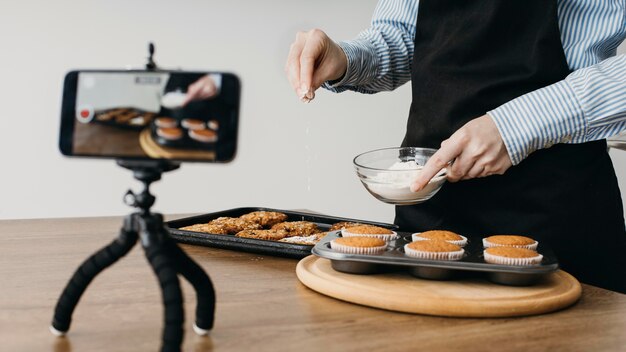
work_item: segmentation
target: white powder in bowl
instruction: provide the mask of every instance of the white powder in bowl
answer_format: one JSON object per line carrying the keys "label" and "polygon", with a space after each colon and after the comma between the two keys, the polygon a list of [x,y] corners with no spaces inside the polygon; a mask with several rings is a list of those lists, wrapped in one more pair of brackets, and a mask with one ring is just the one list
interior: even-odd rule
{"label": "white powder in bowl", "polygon": [[176,109],[182,107],[183,104],[186,98],[186,93],[182,93],[182,92],[177,91],[175,92],[170,92],[165,94],[161,99],[161,105],[166,108],[171,109]]}
{"label": "white powder in bowl", "polygon": [[387,169],[392,172],[382,171],[368,178],[366,182],[369,189],[380,196],[390,200],[405,201],[413,200],[421,198],[425,195],[435,190],[443,182],[445,178],[444,174],[446,170],[442,170],[430,181],[428,185],[418,192],[411,192],[410,187],[411,183],[416,180],[423,166],[419,165],[414,161],[396,162]]}

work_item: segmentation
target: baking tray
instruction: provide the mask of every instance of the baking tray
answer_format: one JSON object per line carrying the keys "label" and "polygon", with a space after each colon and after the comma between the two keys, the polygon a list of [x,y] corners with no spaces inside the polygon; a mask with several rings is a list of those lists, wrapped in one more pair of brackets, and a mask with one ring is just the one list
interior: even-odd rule
{"label": "baking tray", "polygon": [[[211,130],[217,133],[217,142],[202,142],[195,140],[189,136],[189,129],[182,126],[181,121],[177,119],[177,126],[175,127],[182,129],[183,133],[183,138],[176,140],[170,140],[163,138],[156,133],[156,131],[158,128],[154,122],[151,125],[151,135],[154,141],[155,141],[160,145],[167,147],[184,149],[205,150],[211,151],[216,149],[216,145],[220,138],[220,133],[218,128],[217,130],[211,129]],[[205,124],[207,123],[205,120]]]}
{"label": "baking tray", "polygon": [[[92,122],[108,126],[140,131],[150,124],[157,115],[157,113],[145,111],[140,109],[129,107],[119,107],[117,108],[113,108],[96,111],[92,120]],[[144,116],[144,121],[140,124],[130,124],[131,119]],[[123,115],[128,115],[128,119],[123,122],[118,121],[118,118]],[[102,120],[105,115],[111,116],[108,119]]]}
{"label": "baking tray", "polygon": [[526,286],[531,285],[541,280],[543,276],[558,270],[558,261],[551,249],[547,246],[539,244],[537,251],[544,256],[541,264],[530,266],[510,266],[486,263],[483,258],[483,248],[481,239],[475,240],[468,239],[468,243],[464,248],[466,253],[462,259],[458,261],[429,260],[409,257],[404,254],[404,245],[411,242],[411,232],[398,232],[399,237],[395,240],[389,242],[388,248],[384,253],[377,255],[361,255],[341,253],[330,249],[330,241],[341,236],[339,231],[330,233],[314,246],[312,253],[320,257],[330,259],[333,269],[342,272],[354,274],[370,274],[388,271],[405,270],[417,277],[436,280],[445,280],[471,276],[485,276],[490,280],[496,283],[515,286]]}
{"label": "baking tray", "polygon": [[326,231],[334,224],[338,222],[356,222],[388,228],[397,231],[397,225],[362,220],[323,215],[304,212],[258,207],[242,207],[165,222],[172,238],[182,243],[220,248],[230,249],[282,257],[301,258],[309,256],[314,245],[305,245],[258,239],[237,237],[233,235],[212,234],[182,230],[178,228],[200,223],[206,223],[219,217],[237,217],[255,211],[271,211],[285,213],[288,217],[287,221],[308,221],[316,223],[322,231]]}

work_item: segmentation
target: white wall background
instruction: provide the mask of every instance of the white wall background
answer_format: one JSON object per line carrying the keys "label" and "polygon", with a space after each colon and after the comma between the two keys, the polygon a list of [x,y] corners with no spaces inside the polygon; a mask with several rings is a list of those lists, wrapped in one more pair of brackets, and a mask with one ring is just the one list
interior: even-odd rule
{"label": "white wall background", "polygon": [[[166,213],[207,212],[243,206],[265,206],[285,209],[305,208],[339,216],[385,221],[393,221],[393,207],[377,201],[362,188],[353,171],[352,158],[361,151],[399,145],[402,138],[410,101],[410,87],[406,85],[395,92],[373,95],[319,93],[313,103],[306,105],[297,100],[282,71],[289,46],[297,31],[320,27],[336,40],[351,38],[368,25],[376,0],[308,1],[298,0],[228,1],[206,0],[110,0],[106,1],[68,0],[46,1],[23,0],[0,3],[0,101],[2,105],[0,148],[0,218],[74,217],[126,214],[130,210],[120,202],[128,187],[138,188],[128,171],[116,167],[114,162],[63,158],[58,151],[57,144],[62,80],[66,70],[80,68],[120,68],[143,65],[148,40],[157,44],[156,62],[162,67],[237,72],[243,82],[239,151],[235,162],[226,165],[186,164],[179,170],[167,175],[152,188],[159,197],[155,208]],[[626,182],[626,152],[613,152],[620,178]]]}
{"label": "white wall background", "polygon": [[291,1],[287,0],[239,1],[180,0],[176,1],[98,1],[5,1],[0,4],[0,101],[3,105],[0,178],[0,218],[66,217],[126,214],[130,209],[120,201],[128,186],[138,188],[128,171],[118,168],[114,162],[64,158],[59,154],[57,144],[62,80],[66,70],[78,68],[120,68],[144,65],[148,40],[154,41],[157,47],[156,62],[165,68],[232,71],[240,75],[243,85],[238,156],[232,164],[185,164],[180,170],[167,174],[153,188],[158,197],[156,209],[166,213],[205,212],[244,206],[266,206],[286,209],[305,208],[340,216],[392,221],[393,207],[374,200],[362,187],[352,169],[352,156],[370,149],[397,145],[401,141],[410,100],[409,85],[394,93],[365,96],[349,93],[339,95],[319,93],[314,103],[306,105],[299,102],[286,80],[283,69],[289,46],[298,30],[320,27],[336,39],[351,38],[368,25],[376,1]]}

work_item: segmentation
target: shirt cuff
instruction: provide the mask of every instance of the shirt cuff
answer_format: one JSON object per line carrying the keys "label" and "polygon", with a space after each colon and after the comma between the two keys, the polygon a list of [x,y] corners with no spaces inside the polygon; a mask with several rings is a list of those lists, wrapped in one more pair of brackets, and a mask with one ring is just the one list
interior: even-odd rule
{"label": "shirt cuff", "polygon": [[221,90],[222,80],[222,75],[218,73],[210,73],[209,76],[213,81],[213,84],[214,82],[218,94],[219,94]]}
{"label": "shirt cuff", "polygon": [[564,80],[541,89],[531,92],[513,100],[487,113],[494,121],[502,137],[513,165],[517,165],[531,153],[539,149],[548,148],[557,143],[584,143],[587,127],[583,109],[568,81]]}
{"label": "shirt cuff", "polygon": [[378,61],[375,48],[368,40],[362,39],[354,39],[356,40],[342,41],[338,43],[344,52],[347,58],[347,67],[344,75],[339,81],[327,81],[321,86],[326,89],[338,93],[354,87],[368,83],[375,79],[377,73]]}

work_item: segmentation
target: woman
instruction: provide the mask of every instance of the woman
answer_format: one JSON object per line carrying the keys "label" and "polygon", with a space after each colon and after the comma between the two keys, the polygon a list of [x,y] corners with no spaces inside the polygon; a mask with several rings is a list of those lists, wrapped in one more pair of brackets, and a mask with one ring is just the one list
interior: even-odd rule
{"label": "woman", "polygon": [[449,183],[432,199],[418,206],[397,206],[395,223],[408,230],[448,229],[472,237],[496,234],[516,234],[527,235],[551,246],[564,269],[586,283],[626,293],[626,235],[620,193],[604,139],[621,131],[626,125],[626,56],[615,56],[616,49],[626,35],[624,0],[587,1],[583,0],[471,0],[467,1],[445,0],[393,1],[379,1],[370,27],[354,40],[335,43],[319,30],[299,33],[289,52],[286,69],[290,83],[302,101],[310,101],[319,86],[338,92],[346,90],[369,93],[393,89],[411,79],[413,96],[403,146],[439,148],[411,189],[419,190],[441,169],[453,161],[448,170]]}

